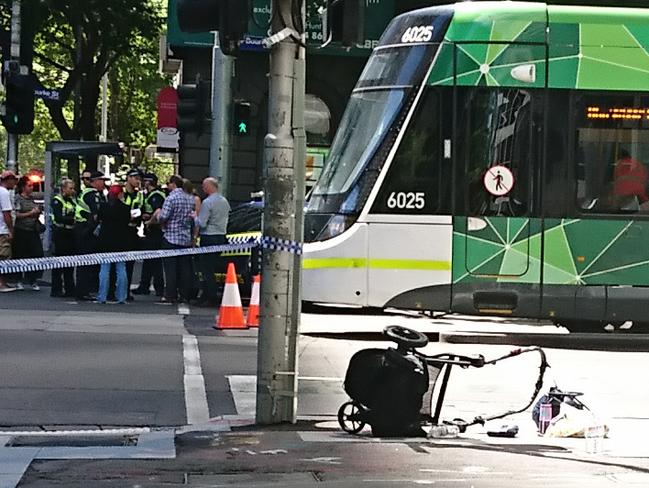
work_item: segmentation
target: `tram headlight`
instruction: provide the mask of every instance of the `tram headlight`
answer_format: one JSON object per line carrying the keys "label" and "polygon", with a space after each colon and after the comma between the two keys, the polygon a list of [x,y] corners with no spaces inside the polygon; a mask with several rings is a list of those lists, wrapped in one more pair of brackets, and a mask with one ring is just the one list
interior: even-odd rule
{"label": "tram headlight", "polygon": [[334,214],[331,218],[318,237],[317,240],[325,240],[333,238],[345,232],[356,220],[358,216],[350,215]]}

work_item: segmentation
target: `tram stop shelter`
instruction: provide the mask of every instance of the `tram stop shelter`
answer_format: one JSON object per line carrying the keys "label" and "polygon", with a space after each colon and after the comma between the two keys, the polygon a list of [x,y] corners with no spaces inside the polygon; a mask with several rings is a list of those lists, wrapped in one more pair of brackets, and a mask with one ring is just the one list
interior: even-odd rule
{"label": "tram stop shelter", "polygon": [[110,142],[86,141],[52,141],[46,143],[44,178],[45,182],[44,195],[44,211],[46,228],[43,238],[43,245],[46,252],[50,249],[52,231],[51,227],[50,210],[51,201],[58,188],[62,176],[70,176],[75,182],[79,190],[80,184],[78,172],[73,175],[69,164],[72,159],[97,160],[99,156],[123,156],[123,152],[118,143]]}

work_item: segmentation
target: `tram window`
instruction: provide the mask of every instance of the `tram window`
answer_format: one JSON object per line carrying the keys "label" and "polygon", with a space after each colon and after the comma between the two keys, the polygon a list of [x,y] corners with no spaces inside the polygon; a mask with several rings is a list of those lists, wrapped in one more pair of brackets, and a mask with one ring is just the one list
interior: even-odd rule
{"label": "tram window", "polygon": [[576,173],[577,177],[576,200],[578,209],[584,212],[619,214],[649,213],[649,128],[649,95],[642,96],[625,94],[583,96],[577,102],[575,111],[577,144],[576,153]]}
{"label": "tram window", "polygon": [[[464,90],[465,95],[460,98],[464,103],[464,113],[463,132],[460,138],[463,156],[460,160],[464,162],[464,177],[466,181],[464,206],[470,215],[483,216],[491,215],[514,216],[528,215],[530,168],[533,158],[532,118],[533,110],[533,97],[531,91],[516,89],[490,89],[476,90],[472,88]],[[513,177],[512,188],[500,196],[493,196],[485,186],[485,174],[491,167],[502,166],[507,168]]]}
{"label": "tram window", "polygon": [[447,182],[443,182],[441,176],[442,161],[440,153],[441,134],[440,101],[439,93],[432,88],[427,88],[413,118],[410,123],[396,153],[373,208],[372,213],[411,214],[435,214],[441,210],[441,202],[448,202],[444,207],[448,213],[450,205],[450,174]]}

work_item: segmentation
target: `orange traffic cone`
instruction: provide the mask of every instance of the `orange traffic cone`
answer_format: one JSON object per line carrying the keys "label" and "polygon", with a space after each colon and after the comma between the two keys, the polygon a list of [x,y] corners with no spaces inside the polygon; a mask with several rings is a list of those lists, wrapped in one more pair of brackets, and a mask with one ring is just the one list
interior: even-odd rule
{"label": "orange traffic cone", "polygon": [[229,263],[228,266],[222,301],[218,316],[218,320],[213,328],[217,329],[246,329],[242,305],[240,297],[235,268],[234,263]]}
{"label": "orange traffic cone", "polygon": [[256,275],[253,280],[250,303],[249,305],[246,324],[249,327],[259,327],[260,288],[261,275]]}

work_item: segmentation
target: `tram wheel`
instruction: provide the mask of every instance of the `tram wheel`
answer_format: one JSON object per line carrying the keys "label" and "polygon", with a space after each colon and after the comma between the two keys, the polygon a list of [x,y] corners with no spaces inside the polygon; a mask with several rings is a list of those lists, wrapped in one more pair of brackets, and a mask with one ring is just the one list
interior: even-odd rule
{"label": "tram wheel", "polygon": [[359,433],[365,426],[365,422],[361,417],[365,411],[361,405],[353,401],[344,403],[339,409],[338,414],[338,422],[343,431],[353,434]]}
{"label": "tram wheel", "polygon": [[426,335],[420,332],[401,326],[387,326],[384,330],[384,334],[391,340],[395,342],[400,346],[406,348],[417,348],[426,346],[428,343],[428,339]]}

